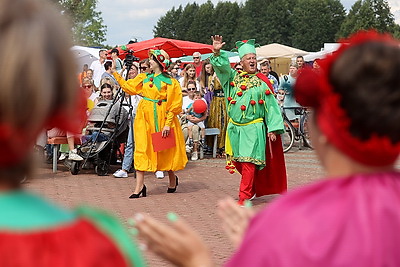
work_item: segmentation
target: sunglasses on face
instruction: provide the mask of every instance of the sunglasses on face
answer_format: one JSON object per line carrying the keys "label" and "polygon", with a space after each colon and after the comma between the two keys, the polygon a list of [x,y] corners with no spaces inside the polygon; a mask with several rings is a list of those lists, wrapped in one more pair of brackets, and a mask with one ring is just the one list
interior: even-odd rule
{"label": "sunglasses on face", "polygon": [[193,57],[193,59],[199,59],[201,57]]}
{"label": "sunglasses on face", "polygon": [[179,70],[179,67],[175,67],[173,68]]}
{"label": "sunglasses on face", "polygon": [[196,88],[187,88],[188,91],[196,91]]}
{"label": "sunglasses on face", "polygon": [[83,85],[82,87],[86,89],[88,89],[92,87],[92,85]]}
{"label": "sunglasses on face", "polygon": [[143,66],[139,68],[141,69],[139,70],[145,70],[149,68],[145,66]]}

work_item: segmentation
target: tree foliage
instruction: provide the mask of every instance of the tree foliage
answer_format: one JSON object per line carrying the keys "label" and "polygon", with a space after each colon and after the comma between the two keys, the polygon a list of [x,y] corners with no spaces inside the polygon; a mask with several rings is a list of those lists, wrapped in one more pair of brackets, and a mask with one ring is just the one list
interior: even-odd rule
{"label": "tree foliage", "polygon": [[349,13],[342,24],[337,34],[337,38],[345,37],[359,30],[375,29],[380,32],[388,32],[394,34],[396,34],[399,25],[396,25],[394,19],[394,15],[390,12],[390,8],[386,0],[358,0],[352,7]]}
{"label": "tree foliage", "polygon": [[296,29],[292,37],[292,46],[299,47],[307,51],[316,51],[320,49],[325,42],[335,42],[335,36],[339,28],[345,17],[345,11],[343,6],[339,0],[298,0],[294,8],[293,13],[294,28]]}
{"label": "tree foliage", "polygon": [[106,33],[107,27],[103,24],[103,20],[101,16],[101,12],[97,11],[96,12],[97,0],[52,0],[61,6],[62,13],[68,15],[70,19],[72,31],[73,36],[75,44],[85,46],[103,46],[103,42],[106,41]]}
{"label": "tree foliage", "polygon": [[240,9],[239,5],[235,2],[219,2],[215,7],[214,14],[214,26],[212,34],[218,34],[223,36],[226,43],[226,47],[229,49],[233,48],[235,41],[239,40],[240,38],[236,31],[236,27],[231,25],[239,25]]}
{"label": "tree foliage", "polygon": [[400,26],[395,24],[393,15],[390,11],[387,0],[357,0],[347,15],[343,6],[339,0],[246,0],[243,4],[227,1],[220,1],[215,5],[210,1],[200,5],[196,3],[190,3],[183,7],[173,8],[160,17],[153,31],[155,37],[164,37],[206,43],[211,43],[210,35],[216,34],[223,35],[227,50],[233,48],[236,40],[255,39],[258,44],[263,45],[271,43],[279,43],[310,51],[317,51],[327,42],[335,42],[338,37],[346,36],[360,29],[374,28],[382,32],[389,32],[400,38]]}

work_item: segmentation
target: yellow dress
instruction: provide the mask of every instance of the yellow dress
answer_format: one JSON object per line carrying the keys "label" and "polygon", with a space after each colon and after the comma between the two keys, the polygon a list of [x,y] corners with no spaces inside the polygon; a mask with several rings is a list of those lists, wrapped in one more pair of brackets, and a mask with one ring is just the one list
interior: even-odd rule
{"label": "yellow dress", "polygon": [[[183,135],[177,115],[181,112],[182,106],[182,95],[181,88],[177,80],[166,76],[163,74],[156,75],[143,73],[138,75],[133,79],[125,80],[117,73],[113,74],[124,91],[131,95],[140,95],[144,98],[139,102],[134,123],[134,139],[135,143],[134,164],[136,170],[152,172],[158,171],[176,171],[184,168],[188,160],[186,155],[185,146]],[[151,134],[162,130],[165,125],[169,126],[174,129],[176,145],[175,147],[158,152],[154,152],[151,138]]]}

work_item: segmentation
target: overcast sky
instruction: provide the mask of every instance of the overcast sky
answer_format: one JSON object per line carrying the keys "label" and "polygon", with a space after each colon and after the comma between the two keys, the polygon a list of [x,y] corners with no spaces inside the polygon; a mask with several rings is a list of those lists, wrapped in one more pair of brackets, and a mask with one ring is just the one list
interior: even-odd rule
{"label": "overcast sky", "polygon": [[[198,0],[194,1],[180,0],[104,0],[98,0],[98,10],[102,12],[104,23],[107,27],[107,39],[105,43],[112,46],[125,44],[131,39],[135,38],[139,41],[146,40],[153,38],[153,29],[159,18],[174,6],[177,7],[182,4],[183,8],[187,3],[197,2],[195,3],[202,4],[208,0]],[[388,0],[392,10],[395,15],[397,24],[400,24],[400,0]],[[348,11],[356,0],[341,0],[342,3]],[[215,6],[220,0],[211,0]],[[235,2],[242,2],[244,1],[238,0]]]}

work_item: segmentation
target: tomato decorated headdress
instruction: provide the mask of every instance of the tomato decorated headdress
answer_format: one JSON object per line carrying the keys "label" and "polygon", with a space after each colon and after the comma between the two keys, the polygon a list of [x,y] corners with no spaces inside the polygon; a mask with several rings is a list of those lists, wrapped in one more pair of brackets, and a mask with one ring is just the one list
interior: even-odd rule
{"label": "tomato decorated headdress", "polygon": [[151,50],[153,49],[149,50],[149,55],[150,59],[153,55],[154,56],[158,63],[163,67],[162,71],[165,72],[167,72],[168,68],[169,67],[171,63],[169,55],[163,50]]}
{"label": "tomato decorated headdress", "polygon": [[[374,166],[386,166],[394,163],[400,152],[400,142],[394,143],[388,136],[383,134],[373,133],[366,139],[362,139],[353,135],[350,130],[352,122],[346,110],[341,106],[342,96],[333,86],[330,80],[330,75],[335,63],[343,54],[346,50],[368,43],[380,43],[400,49],[398,40],[393,39],[390,35],[377,33],[376,31],[362,31],[341,42],[342,43],[337,51],[318,62],[320,68],[316,70],[309,68],[300,70],[295,87],[295,93],[296,99],[301,105],[314,108],[316,111],[316,122],[320,130],[335,147],[354,160],[365,165]],[[400,90],[400,88],[392,88],[395,90]],[[375,107],[378,109],[383,107]]]}
{"label": "tomato decorated headdress", "polygon": [[239,56],[241,59],[244,55],[249,54],[256,54],[256,47],[260,46],[259,45],[255,43],[255,39],[248,39],[250,40],[237,41],[236,44],[236,48],[232,49],[232,51],[236,52],[236,50],[239,54]]}

